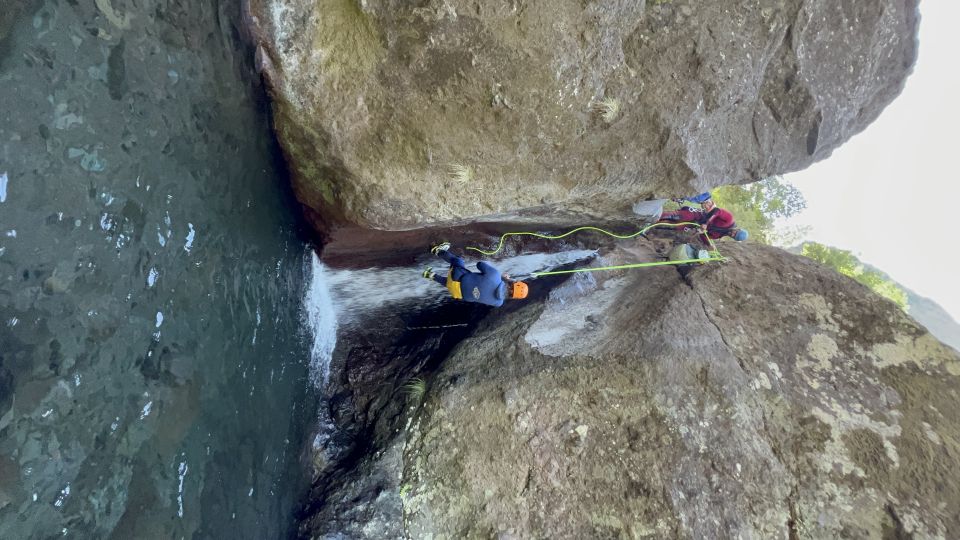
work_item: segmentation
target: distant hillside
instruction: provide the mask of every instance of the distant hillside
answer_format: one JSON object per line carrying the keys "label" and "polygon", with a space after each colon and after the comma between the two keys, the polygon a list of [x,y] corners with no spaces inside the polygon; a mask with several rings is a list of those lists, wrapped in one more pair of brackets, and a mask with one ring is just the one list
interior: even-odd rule
{"label": "distant hillside", "polygon": [[908,314],[925,327],[936,337],[941,341],[960,351],[960,323],[954,320],[949,313],[933,300],[920,295],[897,281],[880,269],[863,262],[865,268],[878,272],[888,279],[896,284],[907,293],[908,301]]}
{"label": "distant hillside", "polygon": [[919,295],[903,285],[898,283],[908,296],[909,315],[924,326],[936,337],[943,342],[960,351],[960,325],[938,304],[933,300]]}
{"label": "distant hillside", "polygon": [[[960,351],[960,323],[954,320],[949,313],[933,300],[920,295],[898,282],[879,268],[860,261],[865,269],[875,271],[902,289],[907,295],[908,314],[929,330],[937,339],[959,351]],[[787,251],[799,255],[802,251],[802,245],[788,248]]]}

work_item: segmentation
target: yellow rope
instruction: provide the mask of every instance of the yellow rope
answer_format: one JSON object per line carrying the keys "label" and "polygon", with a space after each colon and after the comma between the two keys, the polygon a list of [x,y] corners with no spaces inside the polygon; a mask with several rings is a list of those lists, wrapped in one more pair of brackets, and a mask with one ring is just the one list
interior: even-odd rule
{"label": "yellow rope", "polygon": [[[531,236],[542,239],[553,240],[561,239],[580,231],[596,231],[618,239],[630,239],[643,234],[656,227],[671,227],[692,226],[699,227],[700,224],[693,222],[679,222],[677,223],[654,223],[647,226],[634,233],[627,235],[620,235],[601,228],[590,226],[579,227],[559,235],[549,235],[533,232],[508,232],[501,235],[497,248],[492,251],[486,251],[476,247],[466,247],[467,250],[472,250],[487,256],[491,256],[501,251],[508,236]],[[543,272],[533,272],[530,276],[539,276],[621,269],[709,262],[726,260],[719,252],[709,235],[705,235],[711,248],[711,256],[706,259],[692,259],[676,261],[663,261],[612,266],[605,267]]]}

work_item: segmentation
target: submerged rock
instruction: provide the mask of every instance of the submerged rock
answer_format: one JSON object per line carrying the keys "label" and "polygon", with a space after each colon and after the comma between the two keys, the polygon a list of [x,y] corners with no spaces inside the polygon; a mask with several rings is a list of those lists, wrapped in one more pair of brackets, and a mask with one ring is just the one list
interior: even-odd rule
{"label": "submerged rock", "polygon": [[448,224],[481,218],[555,221],[564,216],[609,218],[629,214],[630,203],[655,195],[678,195],[801,169],[822,158],[872,121],[899,92],[916,58],[917,2],[885,0],[877,2],[753,1],[588,2],[565,0],[547,4],[518,0],[388,2],[380,0],[250,0],[249,12],[260,67],[273,86],[276,129],[295,174],[298,195],[317,221],[344,221],[380,229],[406,229],[431,224]]}
{"label": "submerged rock", "polygon": [[[681,273],[668,267],[599,276],[592,288],[569,282],[542,301],[498,313],[458,346],[428,380],[427,392],[394,441],[381,444],[384,450],[403,442],[403,453],[372,451],[362,462],[364,471],[376,471],[376,495],[365,498],[364,509],[336,527],[360,538],[396,534],[400,523],[407,536],[448,538],[747,537],[943,537],[960,526],[960,484],[955,473],[960,464],[960,423],[951,412],[960,409],[960,359],[893,305],[857,283],[807,259],[765,246],[725,246],[730,263],[712,264]],[[328,492],[326,501],[357,500],[358,483]],[[306,521],[305,535],[335,532],[319,514]]]}

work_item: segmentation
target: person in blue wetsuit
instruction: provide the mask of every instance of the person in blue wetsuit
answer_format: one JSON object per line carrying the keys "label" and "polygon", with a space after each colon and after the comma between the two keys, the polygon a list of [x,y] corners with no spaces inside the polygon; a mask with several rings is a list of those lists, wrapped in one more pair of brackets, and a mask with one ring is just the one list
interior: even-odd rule
{"label": "person in blue wetsuit", "polygon": [[480,303],[495,307],[500,307],[506,299],[525,299],[529,291],[527,284],[521,281],[511,281],[506,273],[501,274],[499,270],[487,262],[481,261],[477,263],[478,272],[473,272],[467,269],[464,260],[449,252],[450,245],[447,241],[431,248],[431,252],[450,264],[450,268],[446,275],[437,275],[431,267],[426,268],[421,275],[425,278],[433,280],[447,288],[453,298],[467,302]]}

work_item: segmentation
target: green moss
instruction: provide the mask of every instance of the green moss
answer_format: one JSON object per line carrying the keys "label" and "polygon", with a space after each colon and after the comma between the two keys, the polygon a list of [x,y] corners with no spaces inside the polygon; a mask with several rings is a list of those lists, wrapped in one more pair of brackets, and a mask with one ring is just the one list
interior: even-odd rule
{"label": "green moss", "polygon": [[323,144],[323,138],[320,133],[308,125],[297,120],[299,114],[293,105],[286,101],[277,101],[275,105],[277,112],[277,117],[283,119],[277,132],[281,143],[289,155],[289,160],[294,166],[301,182],[321,197],[326,204],[335,205],[336,201],[334,187],[336,179],[329,174],[325,174],[326,168],[318,166],[318,156],[324,151]]}
{"label": "green moss", "polygon": [[372,23],[355,0],[321,0],[316,8],[317,20],[312,46],[312,50],[320,52],[322,69],[325,76],[329,76],[350,79],[357,79],[369,73],[383,53],[383,48]]}
{"label": "green moss", "polygon": [[868,429],[855,429],[843,434],[843,441],[852,459],[866,474],[871,484],[880,487],[884,486],[888,479],[888,474],[893,465],[886,453],[883,442],[883,438],[875,432]]}

